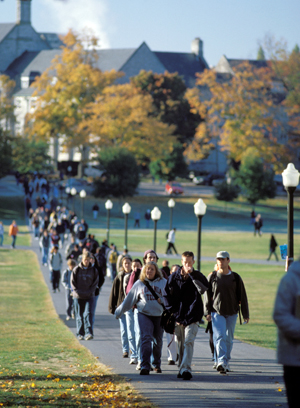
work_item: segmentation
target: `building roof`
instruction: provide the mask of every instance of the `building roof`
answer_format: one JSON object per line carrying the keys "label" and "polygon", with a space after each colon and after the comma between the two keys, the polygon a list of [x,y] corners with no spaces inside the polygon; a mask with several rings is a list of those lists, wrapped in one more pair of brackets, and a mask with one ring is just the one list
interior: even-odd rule
{"label": "building roof", "polygon": [[0,23],[0,44],[4,38],[8,35],[10,31],[14,28],[15,24],[16,23]]}
{"label": "building roof", "polygon": [[13,61],[9,66],[5,72],[5,74],[9,76],[10,78],[15,79],[16,76],[20,75],[31,62],[39,53],[40,52],[33,52],[25,51],[22,55]]}
{"label": "building roof", "polygon": [[121,70],[124,65],[131,57],[135,53],[136,49],[134,48],[127,49],[101,49],[97,51],[99,58],[97,64],[98,68],[104,71],[109,71],[113,69],[117,71]]}
{"label": "building roof", "polygon": [[26,67],[22,72],[22,76],[29,76],[31,72],[40,72],[41,75],[45,70],[49,68],[53,59],[58,55],[61,54],[62,50],[56,49],[52,49],[54,50],[43,50],[37,53],[37,54]]}
{"label": "building roof", "polygon": [[154,53],[165,67],[167,71],[171,73],[176,72],[183,77],[187,87],[194,87],[196,78],[195,77],[196,72],[203,72],[204,68],[208,68],[206,61],[192,53],[165,52],[154,52]]}

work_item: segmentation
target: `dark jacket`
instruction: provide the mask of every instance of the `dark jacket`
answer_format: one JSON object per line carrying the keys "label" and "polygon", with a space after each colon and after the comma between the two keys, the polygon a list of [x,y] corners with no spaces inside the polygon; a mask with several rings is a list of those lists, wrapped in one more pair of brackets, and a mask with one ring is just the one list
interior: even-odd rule
{"label": "dark jacket", "polygon": [[[201,272],[194,270],[185,281],[181,273],[181,268],[169,276],[164,291],[164,300],[166,308],[173,313],[177,322],[186,326],[192,323],[198,322],[202,319],[203,313],[203,307],[202,298],[199,290],[203,293],[208,289],[208,282],[205,276]],[[196,284],[198,288],[197,290]]]}
{"label": "dark jacket", "polygon": [[114,314],[116,309],[123,301],[125,297],[124,288],[124,278],[126,274],[124,271],[121,271],[116,277],[113,282],[109,300],[108,311],[112,314]]}
{"label": "dark jacket", "polygon": [[75,267],[72,272],[71,279],[71,286],[73,290],[73,297],[79,299],[88,299],[92,298],[95,294],[96,289],[98,285],[99,279],[99,275],[97,269],[90,264],[87,268],[84,268],[82,263],[81,263]]}

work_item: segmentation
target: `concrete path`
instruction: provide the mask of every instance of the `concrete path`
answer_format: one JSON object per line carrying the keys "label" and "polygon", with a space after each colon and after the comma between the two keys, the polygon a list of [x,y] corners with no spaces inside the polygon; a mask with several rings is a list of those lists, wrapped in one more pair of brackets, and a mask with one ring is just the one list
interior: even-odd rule
{"label": "concrete path", "polygon": [[[119,323],[114,317],[108,313],[108,300],[111,288],[111,279],[107,277],[99,298],[96,313],[94,336],[93,341],[83,341],[83,345],[99,358],[100,362],[110,367],[112,371],[125,377],[143,395],[162,408],[187,407],[213,407],[232,408],[239,407],[252,408],[257,407],[268,408],[280,406],[287,407],[281,366],[277,365],[274,351],[246,344],[239,341],[234,342],[231,367],[233,371],[225,376],[218,373],[212,367],[211,355],[208,340],[208,335],[200,328],[197,336],[193,361],[193,378],[190,382],[177,379],[177,366],[167,366],[167,358],[166,339],[164,343],[162,357],[162,374],[151,373],[149,377],[141,377],[133,365],[129,365],[129,359],[123,359],[120,338]],[[38,247],[38,241],[33,239],[31,248],[24,247],[16,249],[31,249],[37,254],[43,275],[51,295],[58,315],[75,336],[76,332],[74,320],[66,321],[64,289],[61,287],[60,293],[52,293],[48,268],[41,264],[41,254]]]}

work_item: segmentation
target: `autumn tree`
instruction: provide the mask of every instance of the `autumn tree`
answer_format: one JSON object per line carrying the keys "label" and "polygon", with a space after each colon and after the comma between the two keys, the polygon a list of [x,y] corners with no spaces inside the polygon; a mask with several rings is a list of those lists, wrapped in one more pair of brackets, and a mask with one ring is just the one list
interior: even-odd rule
{"label": "autumn tree", "polygon": [[150,162],[149,169],[151,174],[154,178],[163,179],[170,181],[174,180],[177,177],[187,177],[187,166],[186,162],[183,157],[182,152],[182,146],[179,142],[173,146],[172,152],[166,152],[163,157],[163,159],[157,159]]}
{"label": "autumn tree", "polygon": [[13,169],[21,173],[38,172],[43,172],[52,169],[51,160],[50,156],[48,154],[48,145],[46,142],[39,140],[25,138],[21,136],[17,136],[11,139],[12,157],[12,161]]}
{"label": "autumn tree", "polygon": [[37,98],[35,112],[30,116],[27,129],[30,134],[48,143],[53,138],[57,141],[59,137],[66,148],[79,148],[83,157],[86,148],[90,146],[90,137],[89,132],[79,126],[86,117],[85,106],[95,100],[104,89],[115,81],[121,75],[114,71],[102,72],[96,66],[98,56],[96,51],[97,39],[89,34],[83,36],[71,31],[63,38],[64,44],[61,51],[53,60],[50,67],[31,85],[36,89],[33,95]]}
{"label": "autumn tree", "polygon": [[[273,165],[275,169],[281,169],[288,160],[288,149],[280,140],[281,135],[286,133],[282,109],[277,103],[272,92],[273,73],[269,67],[257,68],[248,63],[244,63],[233,69],[234,75],[221,75],[212,70],[206,70],[198,75],[197,84],[201,90],[192,90],[189,95],[190,103],[194,102],[193,109],[197,109],[205,118],[205,123],[197,127],[195,140],[200,144],[204,142],[211,147],[214,138],[218,140],[221,148],[228,153],[228,158],[236,162],[240,161],[243,155],[247,149],[255,147],[265,162]],[[206,96],[205,102],[200,103],[201,93]]]}
{"label": "autumn tree", "polygon": [[139,164],[146,164],[153,160],[160,158],[167,152],[171,152],[173,148],[173,137],[174,127],[168,125],[159,120],[153,113],[155,108],[154,108],[151,96],[140,92],[142,91],[129,83],[127,84],[107,86],[98,96],[95,101],[89,104],[85,110],[85,120],[83,120],[79,128],[91,135],[91,141],[95,150],[113,146],[125,148],[133,154]]}

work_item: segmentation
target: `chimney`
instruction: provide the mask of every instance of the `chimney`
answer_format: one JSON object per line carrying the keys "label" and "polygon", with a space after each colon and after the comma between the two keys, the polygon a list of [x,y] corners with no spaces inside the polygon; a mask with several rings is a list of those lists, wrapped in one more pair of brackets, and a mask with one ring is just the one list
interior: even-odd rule
{"label": "chimney", "polygon": [[191,46],[191,51],[198,59],[203,58],[203,42],[200,38],[196,38],[192,41]]}
{"label": "chimney", "polygon": [[31,24],[31,0],[17,0],[17,24]]}

